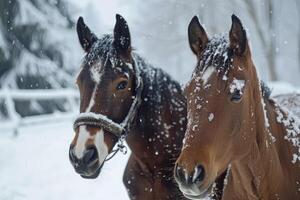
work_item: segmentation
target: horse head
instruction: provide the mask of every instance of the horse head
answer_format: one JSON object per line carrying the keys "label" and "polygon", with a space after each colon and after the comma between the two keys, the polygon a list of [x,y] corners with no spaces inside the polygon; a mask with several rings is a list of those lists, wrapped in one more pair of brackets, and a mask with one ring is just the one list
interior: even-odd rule
{"label": "horse head", "polygon": [[231,162],[242,158],[248,152],[256,138],[255,131],[256,127],[255,118],[262,118],[258,115],[255,115],[258,103],[254,100],[261,99],[261,88],[252,59],[246,33],[240,20],[234,15],[232,15],[232,24],[229,33],[229,37],[215,37],[210,39],[197,17],[193,18],[188,27],[188,32],[190,47],[198,59],[197,66],[193,73],[192,77],[185,87],[185,94],[187,98],[188,119],[188,123],[182,150],[175,167],[175,177],[183,194],[187,197],[193,199],[204,197],[210,193],[216,181],[220,177],[225,173]]}
{"label": "horse head", "polygon": [[[80,111],[81,115],[86,114],[94,119],[93,115],[98,115],[107,121],[116,124],[122,123],[128,114],[136,94],[136,83],[135,64],[133,61],[130,34],[128,25],[124,18],[117,14],[115,27],[112,35],[105,35],[99,38],[94,34],[84,22],[82,17],[79,18],[77,24],[77,30],[79,41],[85,53],[76,81],[80,94]],[[96,178],[99,174],[106,158],[112,152],[115,145],[119,139],[117,134],[112,134],[110,130],[92,123],[82,122],[77,123],[75,127],[75,136],[70,146],[69,153],[70,160],[76,171],[84,178]]]}

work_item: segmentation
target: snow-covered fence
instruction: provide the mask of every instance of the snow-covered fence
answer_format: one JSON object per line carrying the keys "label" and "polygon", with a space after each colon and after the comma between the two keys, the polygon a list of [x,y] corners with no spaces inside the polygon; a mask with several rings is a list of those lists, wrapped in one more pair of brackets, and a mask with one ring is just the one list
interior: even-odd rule
{"label": "snow-covered fence", "polygon": [[[78,113],[78,101],[79,95],[77,90],[71,89],[47,89],[43,90],[35,89],[14,90],[6,88],[0,90],[0,100],[4,101],[4,106],[8,116],[4,119],[0,120],[0,129],[11,129],[17,132],[18,128],[22,126],[30,125],[40,123],[47,123],[51,122],[60,121],[64,119],[69,119],[73,117]],[[68,112],[57,112],[49,114],[38,115],[23,117],[22,118],[16,110],[15,101],[18,100],[29,100],[27,101],[36,100],[60,100],[62,99],[67,102],[69,108]]]}

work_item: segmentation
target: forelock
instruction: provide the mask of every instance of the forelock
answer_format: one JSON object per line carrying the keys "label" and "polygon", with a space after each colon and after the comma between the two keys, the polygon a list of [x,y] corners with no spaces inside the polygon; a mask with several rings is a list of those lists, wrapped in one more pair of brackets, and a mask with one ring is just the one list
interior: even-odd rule
{"label": "forelock", "polygon": [[[232,65],[233,59],[233,52],[231,48],[230,49],[229,39],[225,35],[217,37],[218,36],[216,36],[211,39],[206,46],[199,60],[200,60],[194,72],[193,76],[197,77],[198,75],[196,74],[200,73],[203,75],[209,67],[214,67],[218,73],[223,73],[223,80],[227,80],[226,75],[227,75],[229,70]],[[272,91],[270,89],[265,83],[261,81],[261,87],[263,95],[264,98],[269,99],[270,96]]]}
{"label": "forelock", "polygon": [[218,37],[214,36],[208,43],[203,51],[202,56],[201,54],[200,60],[196,69],[196,73],[197,72],[205,71],[208,67],[213,66],[218,71],[227,71],[230,66],[231,66],[232,62],[232,52],[230,48],[229,47],[229,42],[228,38],[224,36]]}
{"label": "forelock", "polygon": [[113,36],[107,34],[102,37],[103,38],[98,39],[92,47],[89,53],[87,53],[84,59],[84,62],[87,64],[91,65],[96,62],[100,62],[103,63],[107,62],[107,59],[116,59],[117,54],[116,51],[116,50],[113,45]]}

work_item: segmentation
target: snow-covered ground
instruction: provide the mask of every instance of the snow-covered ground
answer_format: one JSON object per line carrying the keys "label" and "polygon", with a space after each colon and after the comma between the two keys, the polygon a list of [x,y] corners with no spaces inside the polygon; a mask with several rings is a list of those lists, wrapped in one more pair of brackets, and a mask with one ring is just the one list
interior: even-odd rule
{"label": "snow-covered ground", "polygon": [[122,183],[122,174],[129,154],[124,155],[120,153],[105,165],[99,177],[94,180],[87,180],[80,177],[73,169],[68,158],[68,148],[73,136],[71,121],[65,121],[54,124],[47,124],[21,128],[18,137],[13,137],[11,133],[5,132],[0,132],[0,200],[85,200],[83,199],[96,200],[113,199],[124,200],[128,199],[125,189]]}

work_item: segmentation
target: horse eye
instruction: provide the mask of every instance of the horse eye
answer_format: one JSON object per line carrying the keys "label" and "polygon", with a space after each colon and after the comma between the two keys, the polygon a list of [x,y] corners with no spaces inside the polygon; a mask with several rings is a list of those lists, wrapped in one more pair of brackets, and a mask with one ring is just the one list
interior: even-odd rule
{"label": "horse eye", "polygon": [[240,102],[240,101],[242,97],[242,92],[240,90],[236,90],[232,93],[231,100],[233,102]]}
{"label": "horse eye", "polygon": [[127,81],[121,81],[117,86],[117,90],[122,90],[126,88],[128,83]]}

